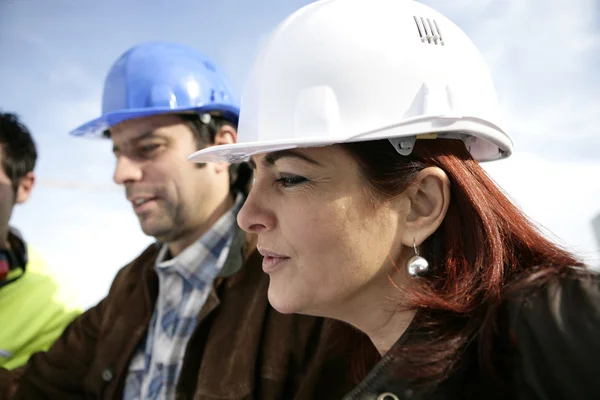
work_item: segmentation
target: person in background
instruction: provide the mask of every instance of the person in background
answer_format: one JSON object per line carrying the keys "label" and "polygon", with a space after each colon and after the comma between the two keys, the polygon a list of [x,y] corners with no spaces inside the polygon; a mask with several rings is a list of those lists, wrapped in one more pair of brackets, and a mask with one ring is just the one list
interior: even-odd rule
{"label": "person in background", "polygon": [[0,112],[0,305],[0,367],[12,370],[25,364],[33,353],[47,350],[62,333],[65,327],[78,315],[83,311],[77,293],[67,279],[61,279],[59,273],[48,266],[38,252],[27,243],[17,229],[8,225],[15,205],[24,203],[28,200],[35,183],[34,169],[37,157],[36,146],[28,129],[14,113]]}
{"label": "person in background", "polygon": [[[258,249],[264,257],[263,268],[270,278],[268,297],[274,308],[282,312],[335,318],[367,334],[381,360],[344,399],[350,400],[449,399],[600,399],[600,277],[577,257],[546,238],[490,178],[480,164],[509,157],[514,145],[503,124],[492,80],[480,52],[456,24],[433,9],[411,0],[329,0],[313,2],[279,24],[256,62],[242,98],[238,144],[202,149],[190,158],[200,163],[251,159],[255,180],[237,221],[244,230],[258,235]],[[557,181],[547,191],[563,190],[570,183]],[[349,346],[360,362],[359,346]]]}
{"label": "person in background", "polygon": [[[236,224],[237,213],[245,200],[251,172],[246,164],[231,166],[224,162],[196,165],[187,161],[187,155],[198,149],[234,143],[237,139],[238,105],[226,77],[211,59],[192,48],[174,43],[150,42],[130,48],[114,62],[105,80],[101,116],[73,131],[73,135],[112,140],[115,159],[114,181],[123,187],[125,196],[139,220],[142,231],[157,240],[118,273],[106,298],[74,321],[49,351],[33,356],[20,379],[0,375],[0,385],[20,399],[45,398],[69,399],[87,397],[110,399],[207,399],[306,400],[338,398],[353,385],[344,367],[348,360],[343,357],[330,357],[322,338],[325,327],[323,318],[280,314],[269,305],[267,297],[268,277],[261,272],[261,255],[256,252],[256,235],[246,235]],[[111,242],[102,244],[104,251],[110,251]]]}

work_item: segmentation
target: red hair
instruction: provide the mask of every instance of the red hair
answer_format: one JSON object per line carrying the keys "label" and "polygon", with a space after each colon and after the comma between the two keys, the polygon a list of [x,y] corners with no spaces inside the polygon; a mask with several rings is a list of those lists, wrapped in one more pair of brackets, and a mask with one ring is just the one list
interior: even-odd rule
{"label": "red hair", "polygon": [[[451,199],[447,214],[438,230],[423,243],[420,253],[429,261],[430,271],[426,277],[412,280],[407,288],[398,295],[404,308],[418,310],[412,325],[427,333],[425,340],[410,342],[398,349],[403,361],[397,370],[402,377],[416,384],[433,385],[445,380],[456,370],[470,343],[475,342],[479,359],[492,378],[500,354],[493,346],[497,318],[503,299],[513,294],[538,289],[553,279],[571,273],[573,267],[584,265],[575,257],[543,236],[535,226],[508,198],[471,156],[462,141],[445,139],[434,140],[418,140],[412,154],[406,157],[401,157],[387,140],[342,144],[342,148],[355,159],[375,200],[380,200],[400,195],[413,182],[418,172],[427,167],[438,167],[447,173],[451,187]],[[363,375],[378,359],[374,347],[365,345],[366,337],[345,332],[346,339],[353,337],[353,349],[361,348],[353,373]]]}

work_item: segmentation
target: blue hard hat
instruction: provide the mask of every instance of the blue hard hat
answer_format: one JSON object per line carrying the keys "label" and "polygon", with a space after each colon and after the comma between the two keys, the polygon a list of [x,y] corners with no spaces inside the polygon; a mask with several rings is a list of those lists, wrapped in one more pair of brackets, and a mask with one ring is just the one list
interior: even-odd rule
{"label": "blue hard hat", "polygon": [[70,132],[73,136],[102,136],[106,130],[123,121],[139,117],[176,112],[195,112],[199,114],[207,113],[225,118],[237,124],[239,113],[239,106],[227,78],[208,57],[194,49],[183,45],[160,42],[150,42],[135,46],[123,53],[112,66],[105,80],[102,103],[102,115]]}

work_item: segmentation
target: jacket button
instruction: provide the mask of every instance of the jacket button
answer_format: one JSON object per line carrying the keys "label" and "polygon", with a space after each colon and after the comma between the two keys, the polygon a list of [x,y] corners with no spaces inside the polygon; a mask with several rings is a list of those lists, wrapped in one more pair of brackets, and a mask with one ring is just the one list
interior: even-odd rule
{"label": "jacket button", "polygon": [[107,368],[102,372],[102,379],[106,382],[108,382],[112,380],[114,376],[114,375],[111,369]]}
{"label": "jacket button", "polygon": [[376,400],[400,400],[399,397],[392,393],[388,392],[387,392],[379,395]]}

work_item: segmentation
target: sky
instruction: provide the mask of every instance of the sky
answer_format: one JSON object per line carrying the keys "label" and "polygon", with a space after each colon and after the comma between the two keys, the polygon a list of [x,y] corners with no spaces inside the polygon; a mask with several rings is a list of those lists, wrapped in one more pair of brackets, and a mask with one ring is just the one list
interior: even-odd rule
{"label": "sky", "polygon": [[[68,131],[99,115],[103,81],[112,63],[128,48],[144,41],[159,40],[188,44],[209,55],[228,75],[239,96],[255,56],[272,29],[289,14],[312,1],[290,0],[176,0],[167,2],[155,0],[0,0],[0,109],[18,113],[34,135],[40,155],[36,171],[38,183],[29,202],[16,208],[11,221],[50,263],[77,287],[86,308],[103,299],[116,272],[139,254],[153,239],[143,234],[122,189],[111,181],[115,163],[109,141],[69,137]],[[518,206],[552,238],[595,266],[600,264],[600,240],[594,236],[591,221],[600,211],[600,107],[600,4],[599,0],[434,0],[423,1],[455,21],[481,50],[491,70],[510,133],[516,143],[513,157],[483,166]]]}

